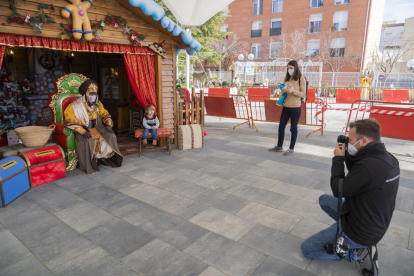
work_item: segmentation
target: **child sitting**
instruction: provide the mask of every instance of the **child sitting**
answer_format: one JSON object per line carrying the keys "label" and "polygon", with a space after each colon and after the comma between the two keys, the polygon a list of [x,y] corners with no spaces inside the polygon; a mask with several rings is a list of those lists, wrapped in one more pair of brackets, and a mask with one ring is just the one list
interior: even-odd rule
{"label": "child sitting", "polygon": [[153,140],[153,145],[157,145],[157,130],[159,126],[159,121],[157,117],[154,113],[155,113],[155,107],[151,104],[146,106],[145,111],[145,115],[143,121],[144,130],[143,133],[143,144],[147,144],[147,140],[149,132],[151,132]]}

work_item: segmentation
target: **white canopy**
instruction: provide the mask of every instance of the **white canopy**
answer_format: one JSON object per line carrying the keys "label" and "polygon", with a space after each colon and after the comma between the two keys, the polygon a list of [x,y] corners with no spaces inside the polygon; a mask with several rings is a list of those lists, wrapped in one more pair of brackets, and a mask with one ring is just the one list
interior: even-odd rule
{"label": "white canopy", "polygon": [[221,10],[235,0],[162,0],[170,10],[181,24],[187,26],[199,26],[203,24]]}

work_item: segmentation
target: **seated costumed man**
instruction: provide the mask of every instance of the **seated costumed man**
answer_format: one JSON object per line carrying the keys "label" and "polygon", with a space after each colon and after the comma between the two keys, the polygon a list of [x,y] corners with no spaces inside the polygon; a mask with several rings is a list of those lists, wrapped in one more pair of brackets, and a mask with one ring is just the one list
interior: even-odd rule
{"label": "seated costumed man", "polygon": [[79,86],[79,92],[82,96],[70,104],[66,109],[64,113],[65,117],[64,125],[74,131],[76,146],[76,151],[81,170],[89,174],[99,173],[98,160],[105,165],[110,165],[113,167],[121,167],[123,158],[118,148],[116,136],[112,129],[113,123],[110,114],[104,108],[102,104],[98,99],[98,85],[92,80],[88,79]]}

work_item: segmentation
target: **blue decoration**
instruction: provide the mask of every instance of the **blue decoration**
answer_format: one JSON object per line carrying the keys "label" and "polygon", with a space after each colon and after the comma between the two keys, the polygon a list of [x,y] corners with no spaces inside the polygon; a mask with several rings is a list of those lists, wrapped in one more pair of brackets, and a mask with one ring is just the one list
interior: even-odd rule
{"label": "blue decoration", "polygon": [[[283,96],[276,102],[276,105],[280,106],[283,105],[284,102],[287,96],[287,95],[286,91]],[[281,89],[285,88],[287,86],[284,84],[280,84],[279,87]]]}
{"label": "blue decoration", "polygon": [[[132,6],[139,7],[146,15],[151,16],[155,20],[160,22],[162,27],[173,33],[174,37],[180,35],[185,43],[191,47],[185,48],[181,48],[186,50],[189,55],[193,55],[195,52],[199,52],[201,49],[201,44],[197,41],[183,29],[166,16],[164,9],[152,0],[129,0],[129,2]],[[176,52],[179,53],[179,51]]]}

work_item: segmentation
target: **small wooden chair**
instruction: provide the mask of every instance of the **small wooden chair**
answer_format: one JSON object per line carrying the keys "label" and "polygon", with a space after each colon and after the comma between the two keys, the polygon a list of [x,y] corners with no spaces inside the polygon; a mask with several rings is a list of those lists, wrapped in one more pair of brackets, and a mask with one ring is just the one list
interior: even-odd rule
{"label": "small wooden chair", "polygon": [[[167,143],[167,149],[169,153],[169,155],[171,155],[171,151],[170,138],[171,137],[173,133],[171,129],[167,128],[158,128],[157,131],[157,140],[159,140],[161,138],[165,138]],[[142,144],[142,140],[143,134],[144,129],[140,129],[135,131],[135,137],[139,139],[139,157],[141,157],[142,150],[141,148]],[[148,138],[152,138],[152,136],[151,131],[148,136]]]}

